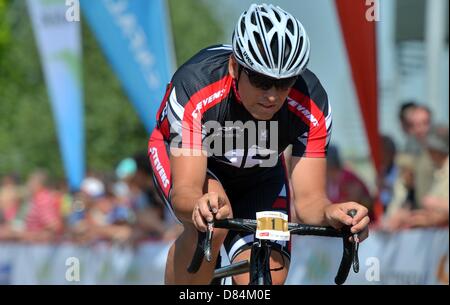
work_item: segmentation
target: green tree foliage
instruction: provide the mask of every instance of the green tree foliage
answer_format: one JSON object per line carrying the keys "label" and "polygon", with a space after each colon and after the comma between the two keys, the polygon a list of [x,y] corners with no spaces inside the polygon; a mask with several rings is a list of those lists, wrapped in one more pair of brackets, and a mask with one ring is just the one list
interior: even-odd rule
{"label": "green tree foliage", "polygon": [[[41,64],[26,6],[26,0],[0,0],[0,177],[6,173],[15,172],[25,177],[36,168],[46,168],[55,178],[62,178],[64,174],[50,102],[45,83]],[[119,81],[112,71],[98,43],[86,22],[82,19],[84,105],[85,117],[86,161],[88,169],[103,172],[111,172],[121,159],[140,151],[146,151],[148,136],[134,109],[125,94]],[[210,44],[221,42],[222,32],[220,26],[211,16],[210,12],[200,1],[192,0],[177,1],[169,0],[169,6],[172,18],[172,28],[176,50],[177,63],[182,63],[202,48]]]}
{"label": "green tree foliage", "polygon": [[172,30],[173,32],[177,63],[181,65],[201,49],[214,44],[223,43],[223,38],[224,32],[219,21],[214,18],[212,12],[209,11],[209,7],[203,4],[203,2],[198,0],[168,0],[171,17]]}
{"label": "green tree foliage", "polygon": [[6,22],[6,32],[10,33],[11,40],[5,43],[0,65],[0,173],[15,172],[24,174],[37,167],[44,167],[57,175],[61,175],[61,160],[58,149],[55,130],[52,119],[50,105],[43,80],[40,64],[30,22],[28,18],[25,1],[7,1],[3,12]]}
{"label": "green tree foliage", "polygon": [[10,34],[8,24],[7,26],[6,13],[7,1],[5,0],[0,0],[0,58],[2,58],[2,54],[4,51],[6,46],[9,42],[10,40]]}

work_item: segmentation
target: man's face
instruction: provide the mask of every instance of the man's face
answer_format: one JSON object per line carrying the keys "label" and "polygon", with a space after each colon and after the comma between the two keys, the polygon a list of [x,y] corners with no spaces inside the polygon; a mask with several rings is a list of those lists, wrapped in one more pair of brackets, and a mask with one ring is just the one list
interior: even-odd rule
{"label": "man's face", "polygon": [[43,188],[44,186],[45,181],[45,177],[43,175],[39,174],[33,174],[29,179],[27,183],[27,187],[30,192],[33,193],[37,192]]}
{"label": "man's face", "polygon": [[412,135],[412,124],[415,108],[409,108],[409,109],[405,111],[404,118],[401,123],[402,123],[402,127],[404,132],[409,135]]}
{"label": "man's face", "polygon": [[411,133],[414,137],[420,141],[425,139],[430,129],[430,117],[429,113],[425,109],[419,108],[417,108],[413,113],[411,117]]}
{"label": "man's face", "polygon": [[247,72],[243,70],[238,77],[238,65],[232,58],[230,65],[233,65],[234,73],[231,74],[235,79],[239,79],[238,88],[242,102],[247,111],[257,120],[270,120],[282,107],[290,91],[291,87],[281,88],[274,87],[261,89],[255,86],[250,79],[251,75]]}

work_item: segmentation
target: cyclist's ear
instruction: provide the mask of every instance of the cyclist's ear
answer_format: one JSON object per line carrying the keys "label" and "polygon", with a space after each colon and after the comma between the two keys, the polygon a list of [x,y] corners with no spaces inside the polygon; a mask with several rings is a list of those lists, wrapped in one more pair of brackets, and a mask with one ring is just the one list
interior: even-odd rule
{"label": "cyclist's ear", "polygon": [[229,58],[228,68],[229,70],[229,74],[230,74],[232,78],[237,80],[239,77],[238,72],[239,74],[239,65],[235,58],[233,54],[231,54]]}

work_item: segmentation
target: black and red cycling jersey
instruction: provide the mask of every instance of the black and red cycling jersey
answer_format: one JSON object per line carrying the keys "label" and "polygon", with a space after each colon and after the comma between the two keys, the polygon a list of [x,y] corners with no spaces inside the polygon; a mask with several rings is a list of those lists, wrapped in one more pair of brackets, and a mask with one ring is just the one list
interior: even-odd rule
{"label": "black and red cycling jersey", "polygon": [[[325,157],[331,133],[331,110],[326,93],[317,77],[309,70],[302,73],[291,90],[285,103],[269,122],[256,120],[246,109],[240,100],[235,81],[228,72],[228,63],[232,50],[230,46],[216,45],[202,50],[178,69],[169,84],[164,98],[157,114],[157,124],[158,136],[154,132],[153,139],[160,138],[170,146],[194,148],[198,145],[203,145],[205,140],[218,137],[227,138],[223,133],[237,127],[229,123],[238,121],[243,123],[254,122],[258,127],[258,139],[256,144],[248,141],[243,144],[231,147],[224,145],[224,150],[219,153],[216,152],[208,156],[208,168],[222,177],[245,181],[267,170],[267,160],[274,155],[276,160],[291,143],[293,156],[319,158]],[[158,179],[167,189],[169,183],[165,173],[160,173]],[[206,126],[211,122],[215,122],[216,129],[211,133]],[[159,163],[162,156],[153,156],[155,162]],[[276,148],[272,145],[276,137]],[[148,155],[152,158],[151,147]],[[277,128],[274,133],[273,126]],[[169,160],[163,160],[165,164]]]}

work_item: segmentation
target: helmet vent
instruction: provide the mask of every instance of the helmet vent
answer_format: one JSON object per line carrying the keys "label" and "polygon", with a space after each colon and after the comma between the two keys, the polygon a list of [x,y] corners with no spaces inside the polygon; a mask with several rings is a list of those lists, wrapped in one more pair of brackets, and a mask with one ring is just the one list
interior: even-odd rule
{"label": "helmet vent", "polygon": [[279,50],[278,35],[274,35],[274,36],[271,42],[270,47],[272,52],[273,58],[275,62],[278,62]]}
{"label": "helmet vent", "polygon": [[[264,61],[264,65],[269,66],[269,60],[268,60],[262,40],[259,34],[257,33],[255,33],[254,36],[259,50],[261,54]],[[258,58],[255,54],[254,58]]]}
{"label": "helmet vent", "polygon": [[283,66],[284,64],[288,58],[290,53],[291,53],[292,46],[290,40],[286,40],[285,51],[284,49],[283,60],[282,58],[283,62]]}
{"label": "helmet vent", "polygon": [[287,23],[286,27],[289,32],[293,35],[294,35],[294,25],[291,19],[290,18],[287,22]]}
{"label": "helmet vent", "polygon": [[243,58],[242,53],[240,49],[241,48],[236,48],[236,57],[242,60]]}
{"label": "helmet vent", "polygon": [[[296,52],[298,53],[294,55],[296,59],[298,54],[299,53],[303,46],[304,39],[302,36],[299,41],[299,42]],[[291,64],[289,65],[288,69],[291,69],[294,64],[295,64],[296,60],[293,60]]]}
{"label": "helmet vent", "polygon": [[263,21],[265,28],[266,31],[269,32],[273,26],[273,25],[269,18],[265,17],[263,17]]}
{"label": "helmet vent", "polygon": [[[252,45],[250,43],[249,46],[249,52],[251,53],[251,57],[254,58],[258,58],[254,49]],[[245,56],[246,58],[248,57],[246,56]],[[250,65],[252,65],[251,62]]]}
{"label": "helmet vent", "polygon": [[251,19],[250,20],[252,24],[256,26],[257,25],[256,21],[256,17],[254,12],[251,16]]}
{"label": "helmet vent", "polygon": [[240,25],[241,31],[243,35],[244,35],[246,28],[245,21],[246,20],[242,19]]}
{"label": "helmet vent", "polygon": [[275,16],[279,23],[280,21],[281,23],[281,17],[277,11],[275,10],[273,10]]}

